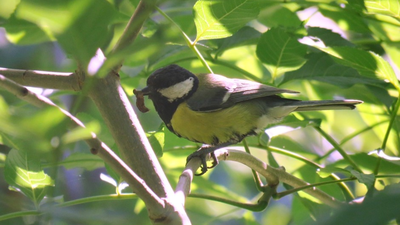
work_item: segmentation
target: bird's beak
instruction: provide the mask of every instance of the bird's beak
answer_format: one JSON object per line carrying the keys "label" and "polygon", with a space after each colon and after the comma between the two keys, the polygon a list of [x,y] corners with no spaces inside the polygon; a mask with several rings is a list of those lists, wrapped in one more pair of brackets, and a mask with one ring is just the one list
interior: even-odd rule
{"label": "bird's beak", "polygon": [[148,87],[143,88],[142,90],[140,90],[144,96],[151,94],[150,93],[150,88]]}

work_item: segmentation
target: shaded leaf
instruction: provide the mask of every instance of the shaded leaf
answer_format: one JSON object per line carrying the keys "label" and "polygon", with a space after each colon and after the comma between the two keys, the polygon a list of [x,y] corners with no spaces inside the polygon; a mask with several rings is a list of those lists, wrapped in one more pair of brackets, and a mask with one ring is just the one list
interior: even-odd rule
{"label": "shaded leaf", "polygon": [[331,30],[325,28],[317,27],[308,27],[307,30],[309,36],[318,37],[325,45],[326,46],[351,46],[349,47],[355,46],[354,44],[344,38],[339,34],[334,32]]}
{"label": "shaded leaf", "polygon": [[71,54],[75,58],[86,64],[95,53],[97,49],[103,45],[107,39],[108,30],[108,26],[112,19],[116,14],[115,9],[106,0],[92,0],[82,1],[78,0],[58,1],[34,0],[30,1],[21,1],[15,13],[16,18],[28,21],[35,24],[43,30],[50,37],[56,37],[59,43],[67,53]]}
{"label": "shaded leaf", "polygon": [[151,145],[152,145],[153,149],[158,157],[162,157],[163,153],[163,149],[165,144],[165,135],[164,128],[162,128],[162,129],[156,132],[151,132],[147,134],[149,140]]}
{"label": "shaded leaf", "polygon": [[93,121],[89,123],[88,122],[85,126],[87,127],[77,127],[64,134],[62,138],[62,142],[66,144],[92,138],[95,133],[99,133],[101,128],[100,129],[100,125],[97,121]]}
{"label": "shaded leaf", "polygon": [[326,178],[330,176],[331,176],[332,173],[341,173],[351,175],[351,174],[348,170],[340,168],[330,166],[326,166],[328,167],[322,168],[317,169],[317,174],[322,178]]}
{"label": "shaded leaf", "polygon": [[198,0],[194,6],[193,10],[197,33],[196,42],[200,40],[215,39],[222,38],[230,36],[242,27],[248,22],[256,18],[259,12],[257,1],[253,0],[233,0],[229,1],[217,0]]}
{"label": "shaded leaf", "polygon": [[364,2],[364,0],[348,0],[348,5],[354,10],[359,13],[362,13],[366,8]]}
{"label": "shaded leaf", "polygon": [[375,176],[374,174],[367,174],[361,173],[353,169],[353,168],[349,166],[344,169],[348,170],[354,177],[356,177],[359,182],[365,184],[368,189],[374,188]]}
{"label": "shaded leaf", "polygon": [[342,225],[365,224],[388,224],[390,220],[396,219],[400,219],[399,215],[400,201],[400,184],[393,184],[388,186],[384,190],[377,192],[377,194],[371,198],[367,198],[360,204],[349,204],[339,208],[337,210],[333,215],[328,213],[325,217],[323,221],[315,222],[310,222],[306,224],[314,224],[335,225],[339,224]]}
{"label": "shaded leaf", "polygon": [[347,30],[357,32],[364,33],[368,33],[370,32],[366,24],[363,19],[358,12],[346,8],[342,8],[338,5],[319,4],[318,7],[319,7],[319,11],[325,16],[335,21],[343,30]]}
{"label": "shaded leaf", "polygon": [[12,149],[8,155],[6,161],[4,171],[5,179],[9,185],[13,186],[20,190],[24,194],[37,204],[43,199],[47,192],[47,187],[54,186],[54,182],[40,167],[40,161],[32,156],[23,151]]}
{"label": "shaded leaf", "polygon": [[17,18],[16,19],[14,13],[3,27],[6,29],[6,35],[8,40],[14,44],[23,45],[28,45],[40,43],[51,40],[48,34],[40,28],[37,24],[20,19]]}
{"label": "shaded leaf", "polygon": [[285,72],[290,71],[297,69],[303,65],[307,61],[304,57],[308,48],[304,44],[299,43],[296,37],[290,35],[284,31],[276,28],[272,28],[266,32],[262,35],[257,46],[256,52],[257,56],[267,67],[272,75],[273,79],[281,75]]}
{"label": "shaded leaf", "polygon": [[98,156],[91,154],[77,152],[70,155],[65,159],[58,163],[63,166],[67,169],[79,168],[83,168],[87,170],[93,170],[95,169],[104,167],[104,161],[99,158]]}
{"label": "shaded leaf", "polygon": [[261,34],[260,32],[251,27],[245,26],[238,31],[232,36],[228,38],[224,39],[220,45],[216,54],[219,55],[223,53],[225,51],[232,48],[240,46],[252,44],[256,44],[260,38]]}

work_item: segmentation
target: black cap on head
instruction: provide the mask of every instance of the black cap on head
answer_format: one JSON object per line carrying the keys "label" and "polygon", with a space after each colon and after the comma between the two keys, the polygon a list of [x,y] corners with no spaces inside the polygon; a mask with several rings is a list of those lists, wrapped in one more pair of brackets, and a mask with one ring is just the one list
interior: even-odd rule
{"label": "black cap on head", "polygon": [[147,86],[155,89],[159,89],[166,88],[178,83],[186,80],[190,77],[196,77],[194,74],[187,70],[177,65],[173,64],[159,69],[152,73],[147,80]]}

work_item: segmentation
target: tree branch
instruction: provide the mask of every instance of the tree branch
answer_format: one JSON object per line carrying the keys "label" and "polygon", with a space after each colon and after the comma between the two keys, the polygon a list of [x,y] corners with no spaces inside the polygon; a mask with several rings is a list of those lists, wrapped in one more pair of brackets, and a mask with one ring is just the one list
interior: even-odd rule
{"label": "tree branch", "polygon": [[[270,166],[251,155],[245,152],[237,150],[229,149],[219,149],[215,151],[215,155],[217,156],[220,161],[227,160],[238,162],[243,164],[247,166],[252,169],[266,178],[268,185],[272,187],[277,186],[279,182],[285,183],[295,188],[303,187],[310,184],[288,173],[283,169],[279,168],[274,168]],[[179,193],[180,199],[184,199],[189,195],[190,191],[190,184],[193,178],[193,173],[199,168],[200,164],[200,160],[193,162],[196,159],[192,159],[188,164],[185,169],[180,178],[176,189],[176,193]],[[329,206],[337,208],[343,204],[319,189],[313,188],[308,188],[303,191],[313,196]]]}
{"label": "tree branch", "polygon": [[18,83],[22,85],[29,86],[47,88],[52,89],[56,89],[77,91],[81,89],[83,81],[78,79],[80,78],[74,74],[76,73],[68,73],[54,72],[31,70],[25,70],[2,68],[0,66],[0,73],[5,77]]}
{"label": "tree branch", "polygon": [[[156,195],[146,183],[133,171],[104,143],[97,139],[95,134],[91,132],[91,138],[84,141],[90,146],[92,153],[96,154],[107,163],[127,182],[134,191],[146,204],[150,204],[154,207],[158,207],[161,212],[164,207],[164,201]],[[41,108],[46,106],[55,107],[61,111],[72,123],[73,127],[85,127],[82,122],[67,111],[56,105],[49,99],[41,95],[36,94],[30,91],[26,88],[0,75],[0,87],[15,95],[21,99],[38,107]]]}
{"label": "tree branch", "polygon": [[[150,219],[156,224],[191,224],[189,219],[182,205],[176,199],[172,188],[152,148],[140,123],[120,83],[118,74],[116,73],[122,65],[123,59],[127,55],[132,53],[131,45],[137,36],[143,24],[155,7],[156,0],[141,0],[134,14],[131,18],[124,32],[105,63],[98,73],[98,75],[88,89],[88,95],[96,105],[102,116],[114,139],[123,158],[132,170],[136,172],[153,190],[166,203],[164,209],[155,208],[145,202],[148,210]],[[110,71],[107,71],[107,75],[103,77],[102,74],[108,68],[114,68]]]}

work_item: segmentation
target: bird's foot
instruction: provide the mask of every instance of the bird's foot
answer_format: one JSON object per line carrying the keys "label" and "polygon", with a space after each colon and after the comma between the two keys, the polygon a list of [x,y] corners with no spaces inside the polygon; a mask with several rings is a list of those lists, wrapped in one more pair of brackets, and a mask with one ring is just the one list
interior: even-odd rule
{"label": "bird's foot", "polygon": [[[199,176],[200,176],[204,174],[208,171],[208,169],[214,168],[219,162],[214,152],[217,149],[213,146],[206,146],[202,147],[198,150],[187,157],[186,164],[192,159],[196,157],[199,157],[201,161],[201,166],[200,164],[201,171],[202,172],[194,175]],[[207,159],[208,154],[210,154],[213,161],[212,162],[211,166],[207,166],[207,162],[206,157]]]}

